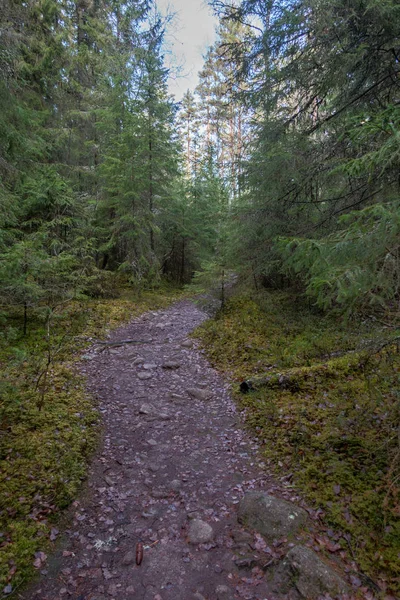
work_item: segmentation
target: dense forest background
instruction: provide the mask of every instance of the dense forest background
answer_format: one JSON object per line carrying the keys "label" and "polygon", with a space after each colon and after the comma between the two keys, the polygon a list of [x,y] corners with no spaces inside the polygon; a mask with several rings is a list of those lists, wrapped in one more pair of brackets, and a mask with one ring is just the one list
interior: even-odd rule
{"label": "dense forest background", "polygon": [[190,281],[195,270],[232,267],[257,285],[301,285],[323,309],[342,307],[348,311],[396,308],[399,282],[399,212],[398,208],[399,114],[399,5],[393,0],[306,2],[211,2],[220,17],[219,41],[208,51],[198,87],[178,104],[167,94],[167,71],[163,65],[163,40],[166,24],[150,1],[60,1],[18,2],[6,0],[1,9],[0,100],[1,235],[0,242],[1,299],[3,306],[19,304],[27,311],[39,305],[54,305],[80,293],[103,294],[113,289],[111,273],[122,273],[134,284],[156,284],[163,275],[181,283]]}

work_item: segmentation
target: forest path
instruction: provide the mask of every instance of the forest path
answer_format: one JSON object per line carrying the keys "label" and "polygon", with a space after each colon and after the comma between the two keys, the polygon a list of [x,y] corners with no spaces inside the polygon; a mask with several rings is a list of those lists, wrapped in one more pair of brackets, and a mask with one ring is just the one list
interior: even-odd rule
{"label": "forest path", "polygon": [[[33,600],[209,600],[242,598],[261,600],[274,598],[257,563],[239,555],[257,552],[257,539],[239,527],[236,518],[237,505],[245,490],[270,489],[270,482],[257,455],[258,446],[243,429],[226,384],[186,336],[208,316],[192,302],[182,301],[164,310],[145,314],[111,334],[111,342],[129,339],[142,340],[138,345],[107,346],[102,352],[91,350],[81,370],[88,376],[89,389],[98,399],[104,425],[103,447],[91,465],[86,495],[73,505],[73,521],[57,554],[52,560],[47,574],[25,598]],[[139,541],[144,545],[144,556],[140,567],[136,563],[136,548]],[[264,554],[259,565],[271,558]]]}

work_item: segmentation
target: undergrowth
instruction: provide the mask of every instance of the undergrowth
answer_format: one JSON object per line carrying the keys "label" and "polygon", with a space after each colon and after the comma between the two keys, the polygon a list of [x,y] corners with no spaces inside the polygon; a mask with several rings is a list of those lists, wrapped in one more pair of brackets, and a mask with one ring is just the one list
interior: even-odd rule
{"label": "undergrowth", "polygon": [[[109,330],[150,309],[162,308],[178,297],[181,292],[165,288],[156,292],[142,292],[139,297],[129,290],[124,290],[120,298],[109,300],[85,300],[69,303],[53,315],[50,334],[39,314],[31,318],[27,337],[21,335],[23,315],[16,311],[4,318],[0,335],[0,438],[0,598],[12,592],[42,566],[43,553],[50,550],[57,536],[57,520],[61,510],[75,498],[80,485],[86,474],[87,461],[96,446],[99,429],[99,420],[94,401],[85,391],[85,381],[76,368],[82,352],[92,341],[101,338]],[[51,360],[47,369],[49,355]]]}
{"label": "undergrowth", "polygon": [[[400,401],[400,358],[398,345],[393,333],[372,321],[345,323],[338,317],[328,317],[314,313],[303,301],[281,292],[268,292],[255,298],[239,296],[229,301],[224,312],[215,320],[208,321],[197,330],[196,334],[213,364],[230,377],[239,403],[245,410],[247,421],[260,435],[269,468],[282,476],[292,475],[294,486],[301,488],[308,500],[323,509],[327,525],[343,532],[343,546],[358,562],[362,571],[378,581],[382,588],[400,591]],[[253,383],[253,391],[241,395],[238,383],[246,379]]]}

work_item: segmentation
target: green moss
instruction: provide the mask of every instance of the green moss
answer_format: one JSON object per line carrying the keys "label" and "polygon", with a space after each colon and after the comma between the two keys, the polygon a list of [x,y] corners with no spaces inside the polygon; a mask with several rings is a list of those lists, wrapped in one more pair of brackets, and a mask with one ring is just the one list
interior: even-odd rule
{"label": "green moss", "polygon": [[367,350],[374,341],[382,338],[382,331],[369,323],[346,323],[314,313],[300,300],[280,292],[255,297],[235,297],[219,319],[206,323],[195,332],[212,362],[235,382],[251,379],[255,391],[245,395],[235,392],[238,402],[246,410],[247,421],[264,442],[264,452],[270,469],[281,475],[292,472],[294,482],[311,502],[324,510],[326,523],[349,535],[352,551],[363,569],[373,577],[389,578],[395,591],[399,591],[400,514],[399,507],[400,456],[398,440],[400,422],[399,387],[400,360],[396,343],[377,354]]}
{"label": "green moss", "polygon": [[75,367],[83,349],[93,340],[103,337],[108,330],[147,310],[162,308],[183,294],[174,290],[163,289],[161,293],[142,292],[139,298],[127,289],[119,299],[71,303],[54,317],[50,342],[53,359],[47,377],[43,398],[36,384],[46,362],[49,343],[43,323],[39,317],[31,322],[29,335],[24,339],[19,333],[21,315],[17,312],[9,317],[0,340],[0,380],[8,382],[0,388],[0,453],[1,468],[0,489],[0,591],[9,583],[15,588],[35,572],[33,565],[35,552],[51,550],[50,532],[60,513],[76,496],[87,470],[87,462],[98,441],[99,421],[94,401],[85,391],[85,382]]}

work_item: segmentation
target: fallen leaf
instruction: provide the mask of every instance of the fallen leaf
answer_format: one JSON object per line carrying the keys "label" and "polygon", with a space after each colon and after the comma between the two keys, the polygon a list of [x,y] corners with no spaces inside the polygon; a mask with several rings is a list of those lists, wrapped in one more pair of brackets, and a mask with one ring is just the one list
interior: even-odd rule
{"label": "fallen leaf", "polygon": [[33,563],[34,567],[38,569],[42,568],[47,559],[47,555],[43,552],[40,551],[35,553],[35,559]]}
{"label": "fallen leaf", "polygon": [[328,541],[325,546],[330,553],[339,552],[337,551],[341,550],[341,545],[339,544],[335,544],[331,542]]}

